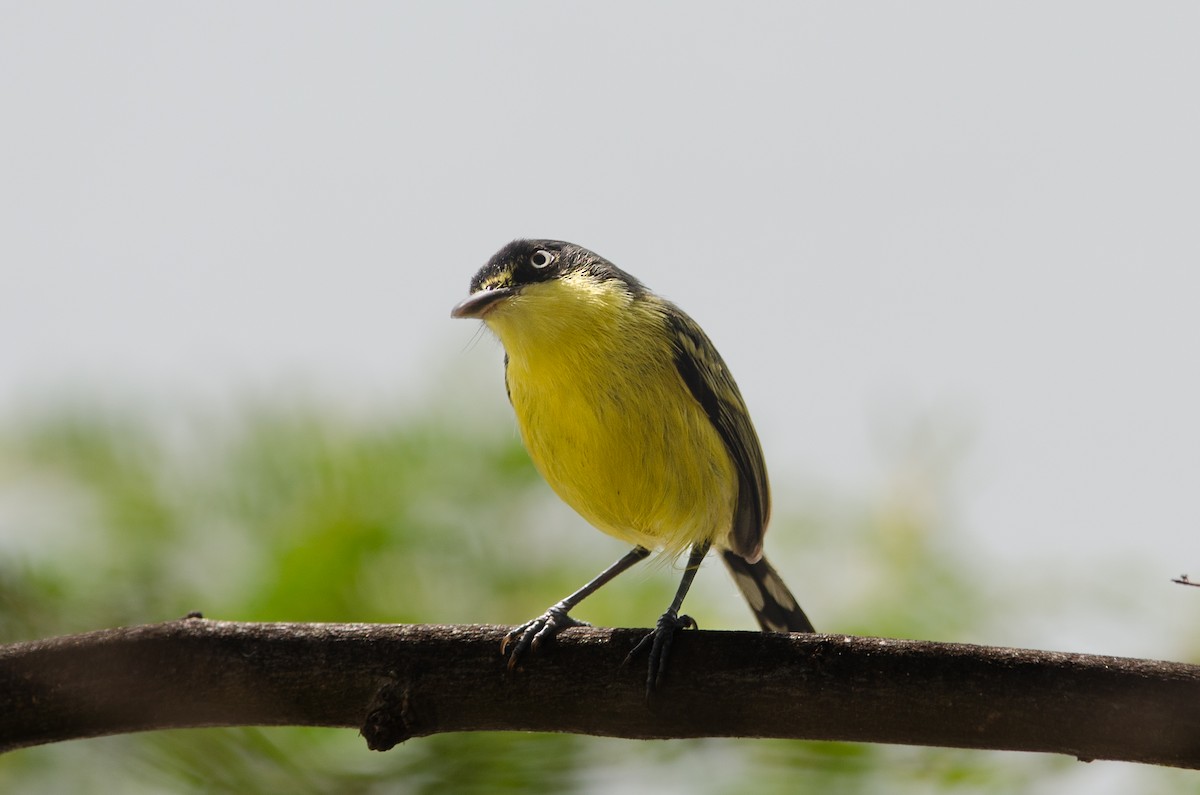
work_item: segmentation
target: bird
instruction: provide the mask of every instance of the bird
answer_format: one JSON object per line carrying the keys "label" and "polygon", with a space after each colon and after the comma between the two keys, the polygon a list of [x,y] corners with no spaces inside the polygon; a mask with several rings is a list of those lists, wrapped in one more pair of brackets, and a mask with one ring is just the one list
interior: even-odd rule
{"label": "bird", "polygon": [[626,662],[647,653],[646,698],[664,685],[672,640],[678,631],[697,627],[695,620],[679,611],[700,565],[715,547],[764,632],[815,632],[813,625],[762,551],[771,509],[768,479],[760,442],[741,394],[725,362],[701,327],[685,312],[606,259],[582,246],[559,240],[517,239],[501,248],[471,278],[468,296],[451,309],[451,318],[481,319],[503,346],[505,387],[525,446],[536,468],[560,498],[596,528],[633,546],[630,551],[582,587],[506,635],[500,648],[510,668],[568,628],[588,625],[569,614],[586,597],[653,553],[688,559],[673,600],[646,636],[629,652]]}

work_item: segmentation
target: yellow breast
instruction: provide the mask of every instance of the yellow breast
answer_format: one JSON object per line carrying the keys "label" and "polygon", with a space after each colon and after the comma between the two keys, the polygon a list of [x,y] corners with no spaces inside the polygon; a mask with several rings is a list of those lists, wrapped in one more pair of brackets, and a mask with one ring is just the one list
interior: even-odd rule
{"label": "yellow breast", "polygon": [[677,372],[660,305],[633,296],[616,282],[596,282],[570,276],[530,286],[487,316],[487,323],[502,341],[508,355],[507,386],[526,447],[540,472],[560,497],[597,528],[627,542],[677,553],[703,539],[722,544],[731,527],[738,482],[734,466],[716,430]]}

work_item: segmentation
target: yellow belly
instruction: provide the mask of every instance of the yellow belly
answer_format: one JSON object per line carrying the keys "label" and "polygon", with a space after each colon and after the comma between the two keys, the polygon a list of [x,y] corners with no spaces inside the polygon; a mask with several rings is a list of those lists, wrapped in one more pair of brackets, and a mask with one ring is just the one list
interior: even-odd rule
{"label": "yellow belly", "polygon": [[646,324],[619,322],[617,327],[598,326],[577,310],[566,328],[537,329],[531,337],[525,324],[515,330],[501,317],[488,322],[500,337],[508,353],[507,378],[509,393],[526,447],[539,471],[561,498],[598,529],[629,543],[678,553],[702,539],[723,544],[731,526],[738,484],[734,466],[720,437],[676,370],[668,336],[648,333]]}

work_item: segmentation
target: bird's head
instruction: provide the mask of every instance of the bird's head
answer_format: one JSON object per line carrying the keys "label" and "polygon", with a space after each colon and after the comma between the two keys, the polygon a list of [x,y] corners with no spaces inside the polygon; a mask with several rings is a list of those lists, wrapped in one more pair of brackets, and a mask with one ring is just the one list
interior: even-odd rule
{"label": "bird's head", "polygon": [[603,332],[621,323],[624,312],[637,297],[648,295],[646,288],[635,278],[593,252],[569,242],[550,240],[516,240],[502,248],[475,274],[470,283],[470,295],[451,310],[451,317],[483,319],[508,347],[526,342],[536,344],[552,339],[572,338],[577,339]]}

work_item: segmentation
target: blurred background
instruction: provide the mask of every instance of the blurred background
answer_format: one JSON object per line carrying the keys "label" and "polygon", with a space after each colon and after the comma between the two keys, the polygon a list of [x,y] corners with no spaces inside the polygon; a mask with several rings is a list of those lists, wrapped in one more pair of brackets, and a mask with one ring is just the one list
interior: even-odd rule
{"label": "blurred background", "polygon": [[[0,643],[177,617],[191,610],[230,620],[518,623],[538,613],[624,552],[555,499],[525,458],[503,393],[500,346],[477,325],[448,319],[475,269],[514,236],[567,238],[596,250],[687,309],[713,337],[737,376],[765,445],[777,508],[766,546],[820,630],[1200,662],[1200,592],[1169,580],[1200,569],[1200,370],[1197,366],[1200,187],[1200,8],[1194,4],[720,3],[164,3],[0,2]],[[776,741],[635,742],[567,736],[481,734],[428,737],[376,755],[350,730],[244,729],[169,732],[67,743],[0,756],[0,790],[167,792],[865,792],[1174,792],[1196,787],[1194,773],[1032,755]],[[646,626],[663,610],[677,579],[666,567],[645,566],[594,596],[578,613],[596,624]],[[705,628],[754,627],[725,573],[710,561],[687,603]]]}

